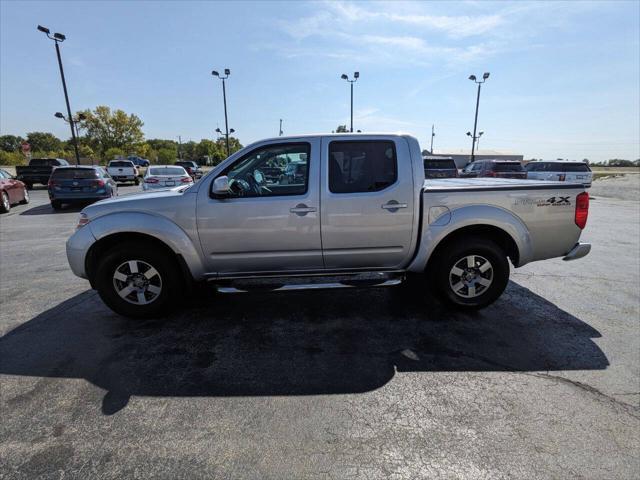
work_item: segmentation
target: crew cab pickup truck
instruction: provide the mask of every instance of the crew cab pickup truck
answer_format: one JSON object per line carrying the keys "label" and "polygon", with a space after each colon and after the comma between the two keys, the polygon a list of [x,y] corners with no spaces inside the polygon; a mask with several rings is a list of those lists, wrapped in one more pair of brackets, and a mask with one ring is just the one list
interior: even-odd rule
{"label": "crew cab pickup truck", "polygon": [[38,184],[47,185],[52,172],[55,167],[62,166],[68,166],[69,164],[66,160],[55,158],[34,158],[29,161],[28,166],[16,166],[16,178],[24,183],[28,189],[32,188],[34,184]]}
{"label": "crew cab pickup truck", "polygon": [[[415,285],[423,283],[448,304],[463,308],[482,308],[497,299],[507,285],[510,267],[555,257],[573,260],[588,254],[591,245],[578,242],[588,216],[589,197],[582,184],[487,178],[425,180],[421,150],[416,139],[409,135],[336,134],[273,138],[255,143],[233,154],[195,184],[166,191],[134,195],[98,202],[81,211],[77,231],[67,242],[67,257],[73,273],[88,280],[111,309],[128,317],[150,317],[164,314],[193,282],[214,282],[222,292],[247,290],[243,282],[277,278],[274,290],[343,286],[398,284],[410,273]],[[292,179],[285,174],[290,163],[306,163],[305,174]],[[284,174],[267,178],[262,171],[278,167]]]}
{"label": "crew cab pickup truck", "polygon": [[107,166],[107,173],[117,182],[132,182],[138,186],[140,182],[138,169],[131,160],[111,160]]}

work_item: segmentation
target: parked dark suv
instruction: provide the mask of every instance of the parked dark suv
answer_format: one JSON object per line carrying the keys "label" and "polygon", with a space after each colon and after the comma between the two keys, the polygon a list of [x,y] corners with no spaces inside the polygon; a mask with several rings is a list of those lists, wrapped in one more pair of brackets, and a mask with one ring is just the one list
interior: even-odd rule
{"label": "parked dark suv", "polygon": [[55,168],[52,173],[48,183],[48,191],[51,205],[54,210],[60,210],[63,204],[90,203],[103,199],[112,197],[117,195],[117,184],[102,166],[66,166]]}
{"label": "parked dark suv", "polygon": [[520,162],[516,161],[494,160],[478,160],[467,165],[462,171],[460,177],[488,177],[525,179],[527,175]]}
{"label": "parked dark suv", "polygon": [[194,161],[182,161],[180,160],[175,162],[175,165],[182,166],[187,172],[194,180],[201,178],[203,176],[203,172],[199,165]]}

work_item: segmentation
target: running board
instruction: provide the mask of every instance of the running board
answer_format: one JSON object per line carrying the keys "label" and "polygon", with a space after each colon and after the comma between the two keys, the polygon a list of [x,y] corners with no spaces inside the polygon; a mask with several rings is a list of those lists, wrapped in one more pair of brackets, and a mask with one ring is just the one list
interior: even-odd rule
{"label": "running board", "polygon": [[373,283],[370,281],[353,281],[346,283],[341,282],[321,283],[293,284],[278,286],[274,285],[275,288],[270,289],[266,286],[261,286],[257,288],[218,287],[218,292],[225,294],[254,292],[256,291],[283,292],[290,291],[313,290],[338,289],[343,288],[374,287],[387,287],[402,284],[403,278],[393,278],[377,283]]}

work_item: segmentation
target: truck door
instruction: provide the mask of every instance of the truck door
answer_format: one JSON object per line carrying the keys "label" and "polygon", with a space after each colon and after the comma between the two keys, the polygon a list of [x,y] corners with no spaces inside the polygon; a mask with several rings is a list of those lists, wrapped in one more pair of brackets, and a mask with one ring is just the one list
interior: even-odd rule
{"label": "truck door", "polygon": [[301,270],[323,270],[320,234],[319,169],[320,159],[320,138],[313,138],[258,146],[231,164],[215,177],[226,175],[233,192],[222,198],[212,198],[211,192],[214,176],[208,177],[206,186],[198,191],[197,222],[200,241],[210,271],[224,274],[258,272],[281,272]]}
{"label": "truck door", "polygon": [[407,141],[398,137],[385,140],[337,140],[333,138],[324,138],[322,148],[323,156],[321,182],[321,222],[324,265],[328,269],[358,269],[401,268],[410,258],[415,213],[413,171]]}

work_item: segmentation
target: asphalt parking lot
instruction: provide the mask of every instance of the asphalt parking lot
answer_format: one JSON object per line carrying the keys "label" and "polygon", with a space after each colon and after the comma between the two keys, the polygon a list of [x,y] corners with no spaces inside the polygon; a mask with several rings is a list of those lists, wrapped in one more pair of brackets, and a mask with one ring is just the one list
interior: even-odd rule
{"label": "asphalt parking lot", "polygon": [[69,271],[63,245],[75,226],[79,209],[51,210],[44,190],[32,191],[32,202],[0,217],[0,413],[0,477],[7,478],[365,478],[463,478],[467,479],[532,478],[632,479],[640,474],[640,175],[595,182],[588,226],[582,238],[595,246],[589,256],[573,263],[557,260],[535,263],[514,271],[506,293],[492,306],[476,314],[453,313],[421,293],[401,288],[268,294],[212,295],[195,301],[164,321],[131,321],[117,316],[104,306],[95,292]]}

